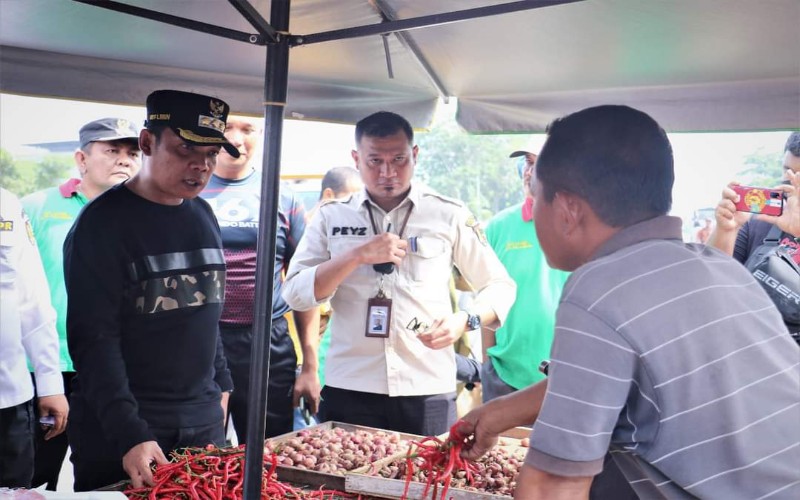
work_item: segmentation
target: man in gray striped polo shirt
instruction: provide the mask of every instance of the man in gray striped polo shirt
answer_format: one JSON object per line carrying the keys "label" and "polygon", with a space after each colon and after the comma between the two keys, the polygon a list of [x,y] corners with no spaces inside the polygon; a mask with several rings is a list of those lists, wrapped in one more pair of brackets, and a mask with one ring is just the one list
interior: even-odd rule
{"label": "man in gray striped polo shirt", "polygon": [[[573,272],[564,289],[558,310],[548,379],[524,390],[493,401],[467,415],[463,430],[474,432],[474,443],[464,455],[473,459],[489,449],[501,430],[535,420],[529,453],[517,483],[516,498],[586,498],[593,477],[601,471],[604,456],[609,450],[640,498],[800,499],[800,348],[792,340],[771,300],[743,266],[715,249],[682,242],[680,219],[668,216],[674,177],[671,147],[664,131],[646,114],[625,106],[597,106],[569,115],[553,123],[537,163],[535,221],[538,239],[551,267]],[[800,196],[795,187],[788,196]]]}

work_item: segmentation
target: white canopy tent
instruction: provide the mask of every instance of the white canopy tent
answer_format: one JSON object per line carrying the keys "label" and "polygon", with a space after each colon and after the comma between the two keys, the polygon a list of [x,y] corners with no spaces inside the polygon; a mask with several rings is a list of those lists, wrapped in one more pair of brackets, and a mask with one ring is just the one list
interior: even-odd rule
{"label": "white canopy tent", "polygon": [[[458,0],[294,0],[288,32],[299,37],[290,58],[287,117],[350,123],[379,108],[402,112],[416,127],[428,126],[438,97],[459,97],[458,121],[470,132],[540,131],[555,117],[598,103],[626,103],[649,112],[670,131],[751,130],[800,128],[800,0],[588,0],[575,2]],[[68,0],[1,0],[0,5],[0,85],[5,92],[110,102],[142,104],[147,94],[156,88],[175,87],[217,95],[229,101],[235,111],[261,114],[265,64],[263,46],[191,30]],[[394,78],[389,78],[384,38],[380,34],[316,43],[313,35],[352,27],[375,25],[387,19],[409,19],[459,10],[515,4],[536,5],[571,2],[420,29],[385,37]],[[125,0],[125,4],[178,16],[239,32],[242,37],[258,33],[231,4],[222,0]],[[252,6],[266,17],[270,4],[268,0],[251,0]]]}

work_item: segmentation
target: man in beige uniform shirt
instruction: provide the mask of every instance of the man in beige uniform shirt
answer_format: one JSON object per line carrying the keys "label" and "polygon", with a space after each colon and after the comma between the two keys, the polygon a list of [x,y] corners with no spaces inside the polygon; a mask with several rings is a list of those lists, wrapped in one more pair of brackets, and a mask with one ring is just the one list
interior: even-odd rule
{"label": "man in beige uniform shirt", "polygon": [[[349,198],[324,204],[309,223],[289,268],[283,296],[294,310],[310,309],[329,299],[336,314],[332,316],[331,342],[326,365],[326,385],[322,392],[321,418],[424,435],[442,434],[455,420],[456,364],[452,345],[466,329],[500,325],[515,299],[515,285],[484,238],[477,221],[459,200],[450,199],[412,182],[418,151],[410,124],[401,116],[388,112],[377,112],[356,123],[356,150],[351,153],[366,189]],[[455,264],[478,292],[472,310],[453,313],[449,293],[450,275]],[[379,318],[384,328],[374,328]]]}

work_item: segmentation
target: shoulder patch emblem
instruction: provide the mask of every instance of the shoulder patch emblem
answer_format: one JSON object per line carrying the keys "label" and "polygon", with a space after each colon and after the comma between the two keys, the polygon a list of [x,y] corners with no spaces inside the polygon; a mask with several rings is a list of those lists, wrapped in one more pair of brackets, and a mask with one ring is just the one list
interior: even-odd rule
{"label": "shoulder patch emblem", "polygon": [[34,235],[33,229],[29,219],[26,216],[25,221],[25,226],[27,235],[30,242],[33,246],[37,246],[37,244]]}
{"label": "shoulder patch emblem", "polygon": [[486,246],[488,245],[488,241],[482,228],[479,221],[475,217],[474,215],[470,214],[466,220],[465,223],[466,226],[472,229],[482,245]]}

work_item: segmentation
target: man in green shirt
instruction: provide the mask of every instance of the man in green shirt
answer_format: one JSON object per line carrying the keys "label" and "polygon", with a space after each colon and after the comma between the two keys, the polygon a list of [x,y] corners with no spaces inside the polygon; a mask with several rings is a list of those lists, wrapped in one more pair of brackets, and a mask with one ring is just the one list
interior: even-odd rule
{"label": "man in green shirt", "polygon": [[[80,147],[74,154],[77,171],[82,175],[80,179],[70,179],[59,186],[32,193],[22,199],[23,206],[30,219],[49,285],[52,304],[57,313],[57,328],[59,336],[60,366],[64,380],[65,395],[69,397],[74,368],[68,352],[66,340],[66,321],[67,297],[64,282],[62,247],[67,234],[84,205],[109,188],[130,178],[140,169],[138,130],[127,120],[115,118],[105,118],[87,123],[79,131]],[[37,430],[37,435],[34,476],[32,484],[35,488],[46,483],[48,490],[55,491],[59,473],[68,445],[66,432],[45,442],[44,433]]]}
{"label": "man in green shirt", "polygon": [[538,242],[533,221],[533,199],[530,182],[533,177],[536,155],[526,151],[516,151],[509,156],[518,159],[516,165],[523,184],[525,201],[497,213],[489,222],[486,229],[487,239],[517,286],[517,297],[504,324],[497,331],[482,328],[482,341],[484,353],[481,379],[484,402],[534,384],[545,376],[536,369],[542,361],[548,359],[554,332],[555,314],[563,286],[568,276],[566,272],[550,269]]}

